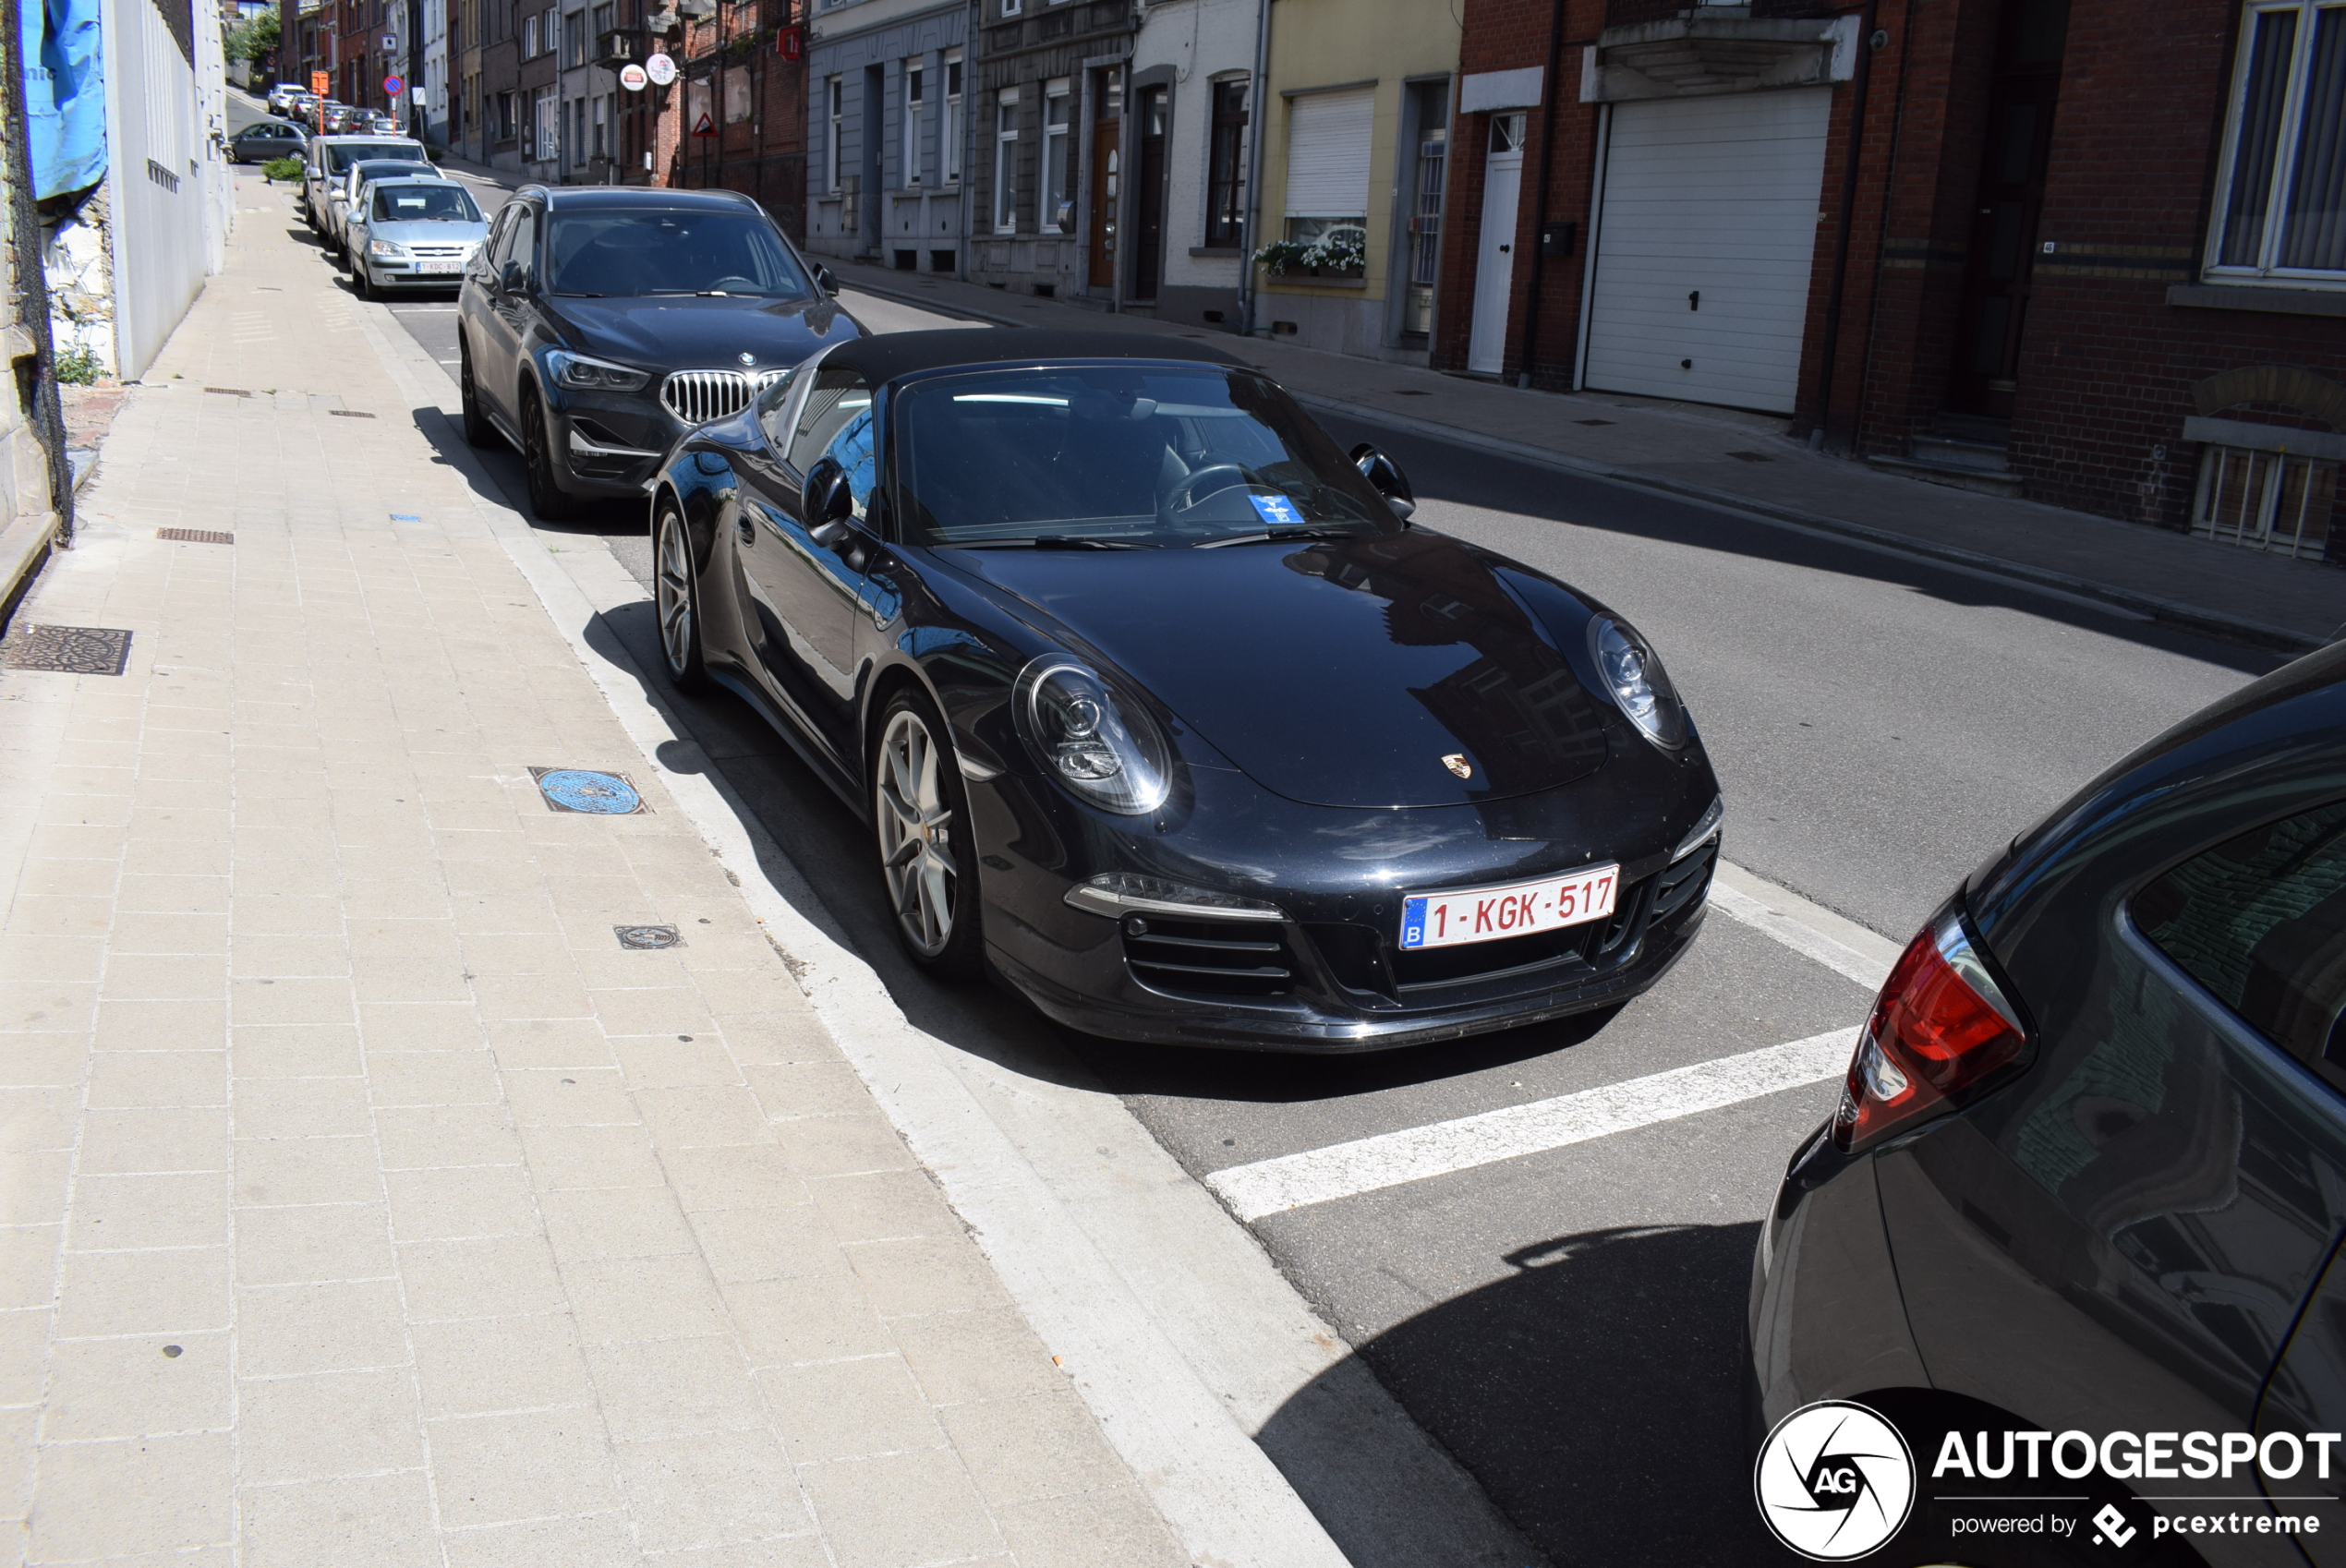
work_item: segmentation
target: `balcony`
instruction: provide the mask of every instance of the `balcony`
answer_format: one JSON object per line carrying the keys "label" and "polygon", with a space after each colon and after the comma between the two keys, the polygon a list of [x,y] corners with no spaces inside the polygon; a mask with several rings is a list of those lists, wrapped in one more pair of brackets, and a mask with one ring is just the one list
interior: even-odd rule
{"label": "balcony", "polygon": [[647,29],[638,27],[607,30],[598,35],[592,65],[615,69],[632,63],[639,63],[656,50]]}

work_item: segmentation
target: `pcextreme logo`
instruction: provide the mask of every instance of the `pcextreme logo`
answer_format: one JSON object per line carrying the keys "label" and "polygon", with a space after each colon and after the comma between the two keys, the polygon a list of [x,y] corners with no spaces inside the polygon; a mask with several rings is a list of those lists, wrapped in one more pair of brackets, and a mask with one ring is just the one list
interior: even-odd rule
{"label": "pcextreme logo", "polygon": [[1791,1550],[1815,1562],[1844,1562],[1864,1556],[1886,1543],[1905,1523],[1915,1500],[1917,1466],[1901,1433],[1876,1410],[1847,1401],[1821,1401],[1797,1409],[1775,1426],[1761,1447],[1754,1475],[1755,1496],[1761,1516],[1773,1535]]}

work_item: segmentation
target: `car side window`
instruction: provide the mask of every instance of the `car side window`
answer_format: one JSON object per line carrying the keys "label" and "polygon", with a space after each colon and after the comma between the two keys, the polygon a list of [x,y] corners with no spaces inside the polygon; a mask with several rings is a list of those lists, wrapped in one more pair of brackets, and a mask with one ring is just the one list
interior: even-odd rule
{"label": "car side window", "polygon": [[[788,448],[787,461],[803,475],[826,452],[839,458],[853,476],[856,467],[832,448],[850,425],[863,415],[867,439],[872,392],[862,374],[845,368],[820,368],[803,405]],[[869,483],[868,476],[858,479],[856,487],[859,500]]]}
{"label": "car side window", "polygon": [[2129,911],[2143,935],[2251,1027],[2346,1089],[2346,800],[2250,830],[2183,862],[2138,891]]}
{"label": "car side window", "polygon": [[493,260],[493,269],[501,274],[507,260],[519,260],[526,273],[535,267],[535,209],[526,202],[515,204],[502,231]]}

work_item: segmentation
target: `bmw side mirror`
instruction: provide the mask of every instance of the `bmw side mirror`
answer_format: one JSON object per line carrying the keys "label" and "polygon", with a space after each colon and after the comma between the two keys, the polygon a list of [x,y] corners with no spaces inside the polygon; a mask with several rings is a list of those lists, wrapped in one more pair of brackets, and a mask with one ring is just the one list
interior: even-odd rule
{"label": "bmw side mirror", "polygon": [[522,265],[517,259],[508,259],[499,273],[499,283],[502,290],[510,294],[518,294],[524,292],[526,279]]}
{"label": "bmw side mirror", "polygon": [[1413,514],[1415,506],[1413,492],[1397,464],[1372,444],[1363,442],[1352,449],[1349,456],[1356,468],[1386,501],[1399,519],[1406,523]]}
{"label": "bmw side mirror", "polygon": [[827,295],[837,296],[840,286],[834,274],[825,266],[818,264],[816,268],[816,280],[819,288]]}
{"label": "bmw side mirror", "polygon": [[807,474],[802,493],[802,514],[814,542],[828,548],[840,537],[853,512],[853,490],[848,476],[837,461],[826,458],[817,461]]}

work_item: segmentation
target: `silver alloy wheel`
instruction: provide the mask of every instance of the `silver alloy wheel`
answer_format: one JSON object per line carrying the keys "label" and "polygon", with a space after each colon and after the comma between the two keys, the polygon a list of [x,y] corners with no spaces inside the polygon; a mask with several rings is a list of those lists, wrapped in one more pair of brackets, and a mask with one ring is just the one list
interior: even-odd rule
{"label": "silver alloy wheel", "polygon": [[694,636],[691,571],[682,522],[671,513],[661,517],[656,576],[656,604],[664,652],[672,673],[682,675],[689,671]]}
{"label": "silver alloy wheel", "polygon": [[958,874],[949,838],[952,814],[945,800],[939,768],[949,765],[918,713],[901,709],[890,718],[881,743],[875,814],[883,870],[901,928],[910,944],[925,958],[935,958],[945,950],[953,935]]}

